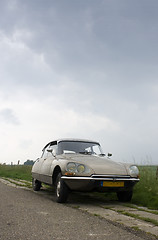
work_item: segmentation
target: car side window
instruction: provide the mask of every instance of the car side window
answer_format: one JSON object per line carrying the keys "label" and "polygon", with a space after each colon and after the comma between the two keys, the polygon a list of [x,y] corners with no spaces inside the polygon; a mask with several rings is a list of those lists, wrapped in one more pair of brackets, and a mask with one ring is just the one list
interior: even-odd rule
{"label": "car side window", "polygon": [[56,156],[57,150],[57,144],[53,144],[55,145],[52,145],[48,148],[52,150],[52,153],[49,152],[49,157],[50,155],[51,153],[51,157],[53,153],[53,156]]}
{"label": "car side window", "polygon": [[99,150],[98,145],[94,145],[96,146],[93,146],[93,152],[98,155],[100,154],[100,148]]}
{"label": "car side window", "polygon": [[48,157],[48,153],[47,149],[49,149],[49,146],[45,148],[42,155],[42,158],[47,158]]}

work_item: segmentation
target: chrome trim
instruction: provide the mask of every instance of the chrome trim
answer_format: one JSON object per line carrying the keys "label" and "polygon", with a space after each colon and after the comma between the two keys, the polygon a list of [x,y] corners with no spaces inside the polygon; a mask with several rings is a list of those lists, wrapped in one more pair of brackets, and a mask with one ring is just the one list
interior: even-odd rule
{"label": "chrome trim", "polygon": [[90,176],[93,178],[97,178],[95,177],[100,178],[102,177],[103,178],[109,177],[108,178],[110,177],[111,178],[121,178],[119,177],[124,178],[131,178],[130,175],[115,175],[105,174],[107,175],[103,174],[105,175],[101,174],[103,175],[94,174]]}
{"label": "chrome trim", "polygon": [[137,181],[137,182],[141,179],[135,178],[130,178],[118,177],[120,178],[116,177],[106,177],[102,178],[92,177],[77,177],[73,176],[75,177],[69,176],[62,176],[61,178],[64,180],[95,180],[99,181],[97,180],[104,181]]}

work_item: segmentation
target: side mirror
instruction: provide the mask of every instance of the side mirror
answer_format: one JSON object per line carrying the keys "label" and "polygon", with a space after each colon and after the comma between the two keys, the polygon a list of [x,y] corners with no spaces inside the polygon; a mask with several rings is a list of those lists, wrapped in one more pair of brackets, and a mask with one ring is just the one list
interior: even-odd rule
{"label": "side mirror", "polygon": [[112,155],[112,153],[108,153],[108,155],[106,156],[111,157]]}
{"label": "side mirror", "polygon": [[48,152],[52,153],[52,149],[47,149]]}

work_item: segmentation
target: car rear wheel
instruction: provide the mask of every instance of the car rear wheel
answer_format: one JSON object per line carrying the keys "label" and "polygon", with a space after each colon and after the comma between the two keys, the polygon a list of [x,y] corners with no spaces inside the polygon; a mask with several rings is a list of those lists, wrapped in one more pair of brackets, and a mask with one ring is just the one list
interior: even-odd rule
{"label": "car rear wheel", "polygon": [[56,180],[56,192],[55,190],[56,196],[56,201],[59,203],[65,203],[67,201],[68,195],[68,188],[64,181],[63,181],[61,177],[61,173],[59,173]]}
{"label": "car rear wheel", "polygon": [[127,202],[131,201],[133,193],[133,191],[121,191],[123,192],[119,191],[121,192],[117,192],[117,196],[119,201],[126,202]]}
{"label": "car rear wheel", "polygon": [[34,191],[39,191],[41,187],[41,182],[36,179],[32,178],[32,186]]}

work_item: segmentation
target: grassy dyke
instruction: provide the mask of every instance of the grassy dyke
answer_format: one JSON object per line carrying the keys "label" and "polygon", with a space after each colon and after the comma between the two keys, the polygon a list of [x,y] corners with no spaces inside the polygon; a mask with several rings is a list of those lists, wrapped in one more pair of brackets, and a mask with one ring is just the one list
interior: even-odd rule
{"label": "grassy dyke", "polygon": [[[135,204],[153,209],[158,210],[158,179],[156,179],[156,176],[157,166],[139,166],[140,174],[140,182],[136,184],[134,188],[134,192],[132,200],[132,203]],[[30,181],[32,180],[31,173],[32,166],[22,165],[1,165],[0,163],[0,177],[3,177],[15,179],[20,179]],[[102,194],[100,193],[95,193],[97,197],[103,199],[103,197],[107,200],[117,200],[116,194],[112,193],[106,193]]]}
{"label": "grassy dyke", "polygon": [[154,209],[158,210],[158,179],[156,179],[156,176],[157,166],[139,166],[140,174],[140,182],[136,184],[136,185],[134,188],[134,192],[132,200],[132,203],[146,207],[151,208],[149,209]]}
{"label": "grassy dyke", "polygon": [[32,166],[22,165],[1,165],[0,163],[0,177],[10,178],[15,179],[20,179],[30,181],[32,181],[31,172]]}

